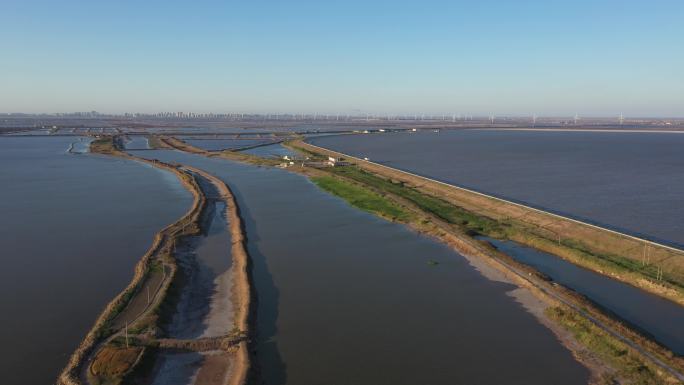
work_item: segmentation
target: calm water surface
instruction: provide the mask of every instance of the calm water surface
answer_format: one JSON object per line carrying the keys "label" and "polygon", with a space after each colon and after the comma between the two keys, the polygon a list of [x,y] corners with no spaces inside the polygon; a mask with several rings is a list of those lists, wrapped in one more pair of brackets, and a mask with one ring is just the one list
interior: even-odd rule
{"label": "calm water surface", "polygon": [[125,143],[125,148],[128,150],[134,150],[149,149],[149,141],[147,137],[143,136],[129,136]]}
{"label": "calm water surface", "polygon": [[[140,163],[87,154],[70,154],[66,152],[72,143],[81,141],[78,137],[0,138],[0,242],[2,246],[0,276],[0,341],[0,378],[5,385],[43,385],[53,383],[68,358],[104,307],[131,280],[134,265],[151,244],[154,233],[183,214],[190,206],[191,196],[171,174]],[[76,143],[75,148],[81,148],[83,143]]]}
{"label": "calm water surface", "polygon": [[184,139],[184,141],[193,146],[199,148],[209,151],[214,151],[236,149],[273,142],[271,139]]}
{"label": "calm water surface", "polygon": [[485,238],[504,253],[509,255],[519,261],[535,268],[559,283],[576,291],[586,296],[593,301],[646,333],[679,355],[684,355],[684,307],[658,296],[650,294],[634,287],[580,267],[557,257],[543,252],[508,241],[502,241]]}
{"label": "calm water surface", "polygon": [[[508,294],[514,286],[485,279],[462,257],[443,245],[351,207],[341,200],[322,192],[305,178],[282,170],[262,168],[172,151],[140,151],[137,155],[189,164],[217,175],[233,188],[245,220],[249,251],[253,260],[253,276],[258,299],[256,348],[257,364],[265,384],[580,384],[587,383],[588,373],[556,339],[553,335]],[[429,260],[439,261],[439,266],[428,265]]]}
{"label": "calm water surface", "polygon": [[249,154],[267,158],[273,158],[271,157],[281,158],[286,155],[291,156],[298,155],[297,153],[285,147],[281,143],[257,147],[250,149],[242,151],[243,152]]}
{"label": "calm water surface", "polygon": [[373,161],[433,178],[606,226],[684,247],[684,134],[668,133],[547,132],[527,131],[444,130],[438,133],[352,135],[314,138],[309,140],[314,144],[359,157],[368,157]]}

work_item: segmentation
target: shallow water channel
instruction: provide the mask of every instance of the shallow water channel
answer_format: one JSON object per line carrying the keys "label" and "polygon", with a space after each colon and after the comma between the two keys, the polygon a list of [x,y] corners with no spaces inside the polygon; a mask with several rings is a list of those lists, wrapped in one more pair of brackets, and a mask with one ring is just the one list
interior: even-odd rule
{"label": "shallow water channel", "polygon": [[245,165],[225,160],[165,150],[135,152],[140,156],[191,165],[218,176],[234,189],[245,223],[257,301],[255,348],[255,366],[261,381],[266,384],[581,384],[588,381],[588,372],[533,315],[512,297],[513,285],[487,279],[464,258],[444,245],[410,231],[404,226],[388,222],[351,207],[344,201],[321,191],[304,177],[283,170]]}
{"label": "shallow water channel", "polygon": [[285,147],[279,143],[274,144],[256,147],[249,149],[241,151],[241,152],[249,154],[266,158],[281,158],[284,156],[293,156],[297,155],[295,152]]}
{"label": "shallow water channel", "polygon": [[0,283],[0,383],[8,385],[43,385],[53,383],[71,354],[104,308],[131,280],[134,266],[151,244],[155,233],[184,214],[190,206],[192,198],[173,174],[138,162],[83,153],[88,142],[78,137],[0,137]]}
{"label": "shallow water channel", "polygon": [[580,267],[553,255],[546,253],[508,241],[502,241],[483,237],[497,248],[520,262],[531,266],[543,273],[557,282],[586,296],[591,300],[652,337],[679,355],[684,355],[684,307],[658,296],[651,294],[632,286]]}
{"label": "shallow water channel", "polygon": [[127,150],[142,150],[150,148],[148,138],[145,136],[139,136],[129,135],[125,141],[124,140],[124,145]]}
{"label": "shallow water channel", "polygon": [[[211,184],[204,181],[200,184],[208,199],[207,207],[203,213],[202,231],[201,235],[184,238],[177,246],[175,254],[179,262],[180,279],[177,284],[180,294],[173,305],[175,310],[165,328],[165,337],[180,339],[190,339],[225,336],[233,329],[234,321],[232,298],[233,276],[231,250],[231,238],[227,226],[224,202],[215,200],[219,195]],[[231,363],[227,354],[219,351],[203,352],[186,352],[160,351],[153,368],[151,385],[189,385],[195,383],[217,383],[212,381],[206,382],[207,377],[224,377]]]}

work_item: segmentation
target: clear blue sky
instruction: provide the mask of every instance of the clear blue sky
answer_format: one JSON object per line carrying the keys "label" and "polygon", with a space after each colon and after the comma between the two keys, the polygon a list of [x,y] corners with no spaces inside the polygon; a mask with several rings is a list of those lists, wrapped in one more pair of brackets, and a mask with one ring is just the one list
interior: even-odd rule
{"label": "clear blue sky", "polygon": [[0,112],[49,112],[97,110],[103,112],[140,111],[366,113],[559,114],[649,116],[684,116],[684,0],[464,1],[143,1],[64,1],[3,0],[0,15]]}

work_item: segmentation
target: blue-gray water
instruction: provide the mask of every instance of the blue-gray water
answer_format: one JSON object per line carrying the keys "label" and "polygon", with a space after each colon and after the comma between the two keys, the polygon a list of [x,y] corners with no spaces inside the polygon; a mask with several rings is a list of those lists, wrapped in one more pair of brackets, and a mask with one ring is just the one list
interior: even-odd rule
{"label": "blue-gray water", "polygon": [[83,144],[78,137],[50,137],[22,138],[0,137],[0,244],[2,248],[0,259],[0,378],[3,385],[44,385],[53,383],[70,355],[108,302],[124,288],[133,276],[133,267],[151,244],[154,233],[183,214],[190,207],[191,197],[173,175],[140,163],[87,154],[67,154],[70,144],[76,142],[74,147],[82,149]]}
{"label": "blue-gray water", "polygon": [[[257,300],[256,365],[265,384],[525,384],[582,384],[587,382],[588,373],[549,331],[508,294],[515,286],[486,279],[462,257],[444,245],[349,206],[346,202],[321,191],[304,177],[281,170],[239,164],[225,160],[169,151],[137,151],[136,155],[187,164],[203,169],[223,179],[235,192],[245,224]],[[436,267],[427,263],[432,260],[440,262]]]}
{"label": "blue-gray water", "polygon": [[149,139],[145,136],[135,135],[127,136],[127,140],[124,141],[125,147],[128,150],[134,150],[149,149]]}
{"label": "blue-gray water", "polygon": [[272,139],[182,139],[187,143],[195,147],[210,151],[230,150],[259,145],[272,142]]}
{"label": "blue-gray water", "polygon": [[506,131],[470,130],[451,131],[443,130],[438,133],[352,135],[312,138],[311,143],[397,168],[552,211],[649,238],[684,247],[684,134],[671,133],[572,132]]}
{"label": "blue-gray water", "polygon": [[281,158],[286,155],[291,156],[297,155],[295,152],[285,147],[279,143],[274,144],[262,146],[241,151],[250,155],[254,155],[266,158]]}
{"label": "blue-gray water", "polygon": [[605,276],[577,266],[571,263],[552,255],[508,241],[502,241],[485,238],[501,251],[519,261],[533,267],[559,283],[584,295],[594,302],[646,333],[651,335],[654,339],[670,349],[678,355],[684,355],[684,307],[658,296],[643,291],[635,287],[609,278]]}

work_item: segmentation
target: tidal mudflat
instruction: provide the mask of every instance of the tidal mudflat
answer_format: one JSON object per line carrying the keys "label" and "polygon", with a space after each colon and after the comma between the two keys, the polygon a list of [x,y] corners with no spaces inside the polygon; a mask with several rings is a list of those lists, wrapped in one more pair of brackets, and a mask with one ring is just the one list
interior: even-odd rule
{"label": "tidal mudflat", "polygon": [[359,157],[445,182],[465,187],[597,224],[678,246],[684,247],[684,158],[684,134],[674,133],[549,131],[444,130],[435,132],[332,136],[308,139],[313,144]]}
{"label": "tidal mudflat", "polygon": [[[163,328],[164,337],[184,340],[225,336],[231,332],[235,325],[233,278],[231,248],[231,236],[229,232],[226,214],[226,206],[215,186],[203,179],[199,179],[202,190],[207,199],[207,206],[202,214],[201,227],[201,234],[183,239],[176,247],[176,256],[180,270],[180,277],[176,284],[177,295],[172,304],[174,309],[168,322]],[[153,369],[149,376],[153,378],[152,384],[179,385],[225,383],[233,364],[229,354],[221,350],[213,350],[198,352],[179,352],[171,350],[157,353]]]}
{"label": "tidal mudflat", "polygon": [[0,374],[3,384],[38,385],[53,383],[68,358],[107,303],[127,285],[133,274],[133,266],[147,250],[156,232],[185,213],[192,199],[173,174],[136,162],[95,155],[68,153],[69,148],[82,148],[82,141],[78,137],[2,138],[0,142],[0,201],[0,243],[3,248],[0,275],[0,305],[3,310],[0,319],[0,337],[3,342],[0,352]]}
{"label": "tidal mudflat", "polygon": [[516,286],[486,278],[462,257],[444,245],[414,233],[403,226],[385,221],[351,207],[342,200],[324,193],[302,176],[278,169],[262,168],[168,150],[139,152],[135,155],[190,165],[214,174],[231,186],[237,198],[245,224],[256,296],[255,375],[266,384],[341,383],[367,384],[466,383],[497,384],[578,384],[587,382],[588,372],[557,339],[555,335],[538,321],[513,295]]}

